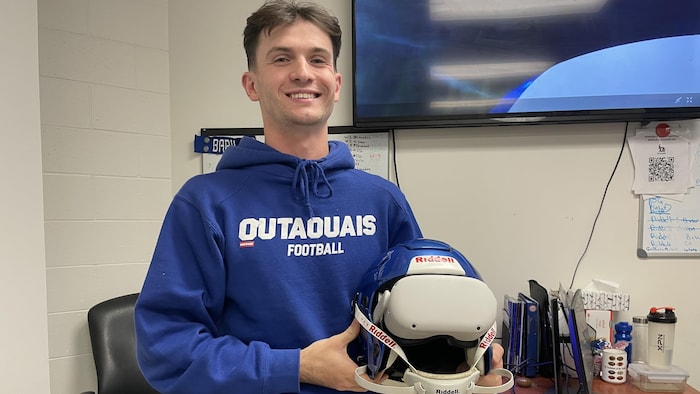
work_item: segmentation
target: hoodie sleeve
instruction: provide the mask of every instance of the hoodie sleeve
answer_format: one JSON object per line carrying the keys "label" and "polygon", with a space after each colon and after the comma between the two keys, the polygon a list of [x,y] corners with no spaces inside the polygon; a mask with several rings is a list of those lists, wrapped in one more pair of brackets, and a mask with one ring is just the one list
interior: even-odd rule
{"label": "hoodie sleeve", "polygon": [[222,252],[224,239],[190,203],[177,196],[166,214],[150,267],[135,309],[135,320],[138,362],[146,378],[155,389],[163,393],[267,393],[299,393],[299,349],[272,349],[265,343],[253,341],[247,344],[230,335],[219,335],[216,323],[224,307],[225,291],[225,273]]}

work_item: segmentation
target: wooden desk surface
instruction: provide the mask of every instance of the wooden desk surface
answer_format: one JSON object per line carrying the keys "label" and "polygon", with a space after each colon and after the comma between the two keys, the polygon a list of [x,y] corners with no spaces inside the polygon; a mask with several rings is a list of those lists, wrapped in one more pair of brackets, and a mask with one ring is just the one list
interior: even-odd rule
{"label": "wooden desk surface", "polygon": [[[605,382],[599,378],[593,379],[593,392],[596,394],[644,394],[649,393],[639,389],[632,384],[629,380],[625,383],[621,384],[613,384]],[[538,377],[533,380],[533,386],[529,388],[523,388],[515,385],[512,390],[517,394],[556,394],[553,390],[554,383],[552,379],[542,377]],[[569,394],[576,394],[577,383],[576,379],[570,379],[569,386]],[[683,394],[700,394],[700,392],[687,384]],[[666,394],[673,394],[667,391]],[[571,384],[575,384],[572,388]]]}

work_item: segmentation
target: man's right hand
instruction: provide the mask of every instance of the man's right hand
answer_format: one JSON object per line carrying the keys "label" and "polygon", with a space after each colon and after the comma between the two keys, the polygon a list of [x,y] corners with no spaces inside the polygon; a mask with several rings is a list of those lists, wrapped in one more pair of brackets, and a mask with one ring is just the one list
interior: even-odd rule
{"label": "man's right hand", "polygon": [[[360,334],[360,323],[353,319],[352,324],[343,332],[325,339],[319,340],[301,350],[300,361],[300,382],[322,386],[341,391],[364,392],[368,391],[355,382],[355,371],[358,366],[348,355],[347,346]],[[384,379],[380,377],[372,381],[379,382]],[[363,377],[369,380],[368,376]]]}

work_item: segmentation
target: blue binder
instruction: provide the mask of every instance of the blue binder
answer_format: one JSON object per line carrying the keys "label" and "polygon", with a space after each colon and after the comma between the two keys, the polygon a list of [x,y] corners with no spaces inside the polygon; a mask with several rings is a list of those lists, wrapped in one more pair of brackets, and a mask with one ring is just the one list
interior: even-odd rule
{"label": "blue binder", "polygon": [[523,301],[506,294],[504,296],[503,319],[503,328],[502,333],[503,337],[504,357],[504,361],[506,368],[514,371],[518,371],[524,357],[523,348]]}
{"label": "blue binder", "polygon": [[539,345],[539,333],[540,329],[539,314],[539,303],[524,293],[519,293],[517,298],[523,302],[523,347],[524,349],[523,354],[525,369],[520,371],[528,377],[533,377],[537,375],[537,367],[539,363],[539,356],[540,352]]}

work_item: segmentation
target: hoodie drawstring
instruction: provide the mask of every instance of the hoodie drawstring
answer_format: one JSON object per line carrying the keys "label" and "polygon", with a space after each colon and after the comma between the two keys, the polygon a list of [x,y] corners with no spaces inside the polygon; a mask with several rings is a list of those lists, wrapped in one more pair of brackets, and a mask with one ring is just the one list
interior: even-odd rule
{"label": "hoodie drawstring", "polygon": [[[310,201],[310,193],[319,198],[328,198],[332,196],[333,190],[328,180],[322,167],[315,161],[307,160],[303,160],[296,167],[292,185],[295,195],[299,200],[303,200],[305,205],[309,211],[309,215],[313,217],[313,210]],[[320,188],[325,186],[328,192],[322,193]]]}

